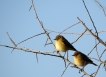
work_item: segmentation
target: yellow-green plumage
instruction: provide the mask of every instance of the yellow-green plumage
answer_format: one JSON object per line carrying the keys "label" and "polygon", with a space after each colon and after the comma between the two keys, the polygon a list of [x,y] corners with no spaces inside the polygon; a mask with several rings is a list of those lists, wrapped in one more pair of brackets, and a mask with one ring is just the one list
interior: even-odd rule
{"label": "yellow-green plumage", "polygon": [[67,51],[68,48],[66,47],[64,43],[60,40],[59,40],[55,42],[56,44],[55,45],[57,50],[60,51],[64,52]]}
{"label": "yellow-green plumage", "polygon": [[94,63],[93,62],[93,61],[89,59],[86,55],[78,51],[74,51],[76,52],[71,56],[74,56],[74,63],[78,66],[86,66],[88,64],[92,64],[96,66],[98,66]]}
{"label": "yellow-green plumage", "polygon": [[55,39],[54,38],[55,42],[55,46],[58,52],[59,51],[66,52],[67,50],[71,50],[76,51],[76,50],[64,37],[60,35],[57,35]]}
{"label": "yellow-green plumage", "polygon": [[78,66],[85,66],[86,64],[86,62],[82,59],[81,55],[77,55],[79,56],[74,56],[74,63]]}

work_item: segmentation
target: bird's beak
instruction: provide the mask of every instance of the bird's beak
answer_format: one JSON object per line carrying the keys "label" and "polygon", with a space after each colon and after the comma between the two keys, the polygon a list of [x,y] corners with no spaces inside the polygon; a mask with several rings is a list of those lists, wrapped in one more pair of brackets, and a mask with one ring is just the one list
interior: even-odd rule
{"label": "bird's beak", "polygon": [[56,40],[55,38],[54,40]]}
{"label": "bird's beak", "polygon": [[71,56],[76,56],[74,54]]}

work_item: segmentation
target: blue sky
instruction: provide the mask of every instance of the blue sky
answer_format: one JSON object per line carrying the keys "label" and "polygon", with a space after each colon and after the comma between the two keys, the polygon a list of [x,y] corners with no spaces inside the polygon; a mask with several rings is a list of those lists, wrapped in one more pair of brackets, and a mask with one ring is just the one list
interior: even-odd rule
{"label": "blue sky", "polygon": [[[0,46],[0,77],[55,77],[60,77],[65,68],[64,63],[65,62],[61,59],[56,57],[42,55],[38,55],[38,62],[37,64],[36,58],[36,54],[22,51],[20,50],[15,50],[12,54],[11,51],[12,49],[7,48],[3,47]],[[18,1],[12,0],[0,0],[0,44],[4,44],[6,45],[13,46],[8,37],[6,33],[7,31],[16,44],[22,41],[27,38],[32,36],[43,32],[43,31],[38,22],[36,19],[33,9],[32,8],[29,12],[29,9],[31,5],[31,1],[29,0],[16,0]],[[66,28],[78,22],[77,17],[84,21],[88,28],[95,32],[89,17],[84,7],[82,0],[34,0],[34,2],[37,13],[45,28],[48,29],[59,32],[63,31]],[[85,2],[88,9],[91,15],[96,27],[98,31],[105,30],[106,30],[106,17],[105,17],[101,8],[94,0],[86,0]],[[53,51],[54,47],[51,45],[49,45],[45,47],[44,46],[45,43],[47,38],[46,35],[40,35],[42,36],[35,37],[20,44],[19,46],[25,47],[30,49],[39,50],[43,52],[49,51]],[[86,54],[88,54],[95,44],[95,40],[93,36],[89,35],[84,35],[84,36],[80,38],[77,42],[73,44],[74,47],[80,51]],[[83,75],[83,73],[79,74],[77,69],[69,67],[66,71],[63,77],[68,77],[72,76],[75,77],[79,77]],[[73,33],[81,33],[86,29],[81,25],[83,24],[79,24],[71,28],[64,32]],[[92,65],[88,65],[85,67],[85,71],[89,74],[93,73],[98,68]],[[73,42],[78,36],[79,35],[67,34],[62,34],[71,42]],[[105,76],[105,71],[102,65],[96,77]],[[103,51],[105,47],[101,44],[98,45],[98,51],[100,55]],[[98,0],[102,5],[106,12],[106,4],[105,6],[106,1],[104,0]],[[106,41],[105,36],[105,32],[99,34],[100,38],[104,41]],[[89,56],[89,57],[98,58],[96,54],[95,49]],[[50,34],[52,41],[54,39],[57,34],[56,33],[52,33]],[[70,55],[69,59],[73,62],[73,57],[71,56],[74,52],[69,51],[69,55]],[[103,62],[106,58],[105,53],[102,58]],[[95,63],[99,65],[99,64],[100,63],[95,60],[93,60]],[[61,52],[62,56],[63,55],[65,54]]]}

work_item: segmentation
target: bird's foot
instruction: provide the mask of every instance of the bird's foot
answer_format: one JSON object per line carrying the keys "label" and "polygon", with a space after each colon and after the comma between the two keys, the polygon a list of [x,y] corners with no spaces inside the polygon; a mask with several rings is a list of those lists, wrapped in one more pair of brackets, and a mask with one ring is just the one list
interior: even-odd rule
{"label": "bird's foot", "polygon": [[79,72],[80,73],[84,70],[82,69],[80,69]]}
{"label": "bird's foot", "polygon": [[58,53],[60,52],[56,50],[57,54]]}
{"label": "bird's foot", "polygon": [[74,68],[78,68],[78,66],[74,64],[74,65],[70,67]]}

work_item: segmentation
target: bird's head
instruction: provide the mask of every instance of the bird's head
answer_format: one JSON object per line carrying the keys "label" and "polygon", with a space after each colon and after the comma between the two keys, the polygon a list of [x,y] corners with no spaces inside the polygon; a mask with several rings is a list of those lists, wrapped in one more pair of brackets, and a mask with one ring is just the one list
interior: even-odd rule
{"label": "bird's head", "polygon": [[63,36],[59,35],[57,35],[54,40],[58,40],[63,38]]}
{"label": "bird's head", "polygon": [[72,56],[76,56],[81,53],[77,51],[76,50]]}

